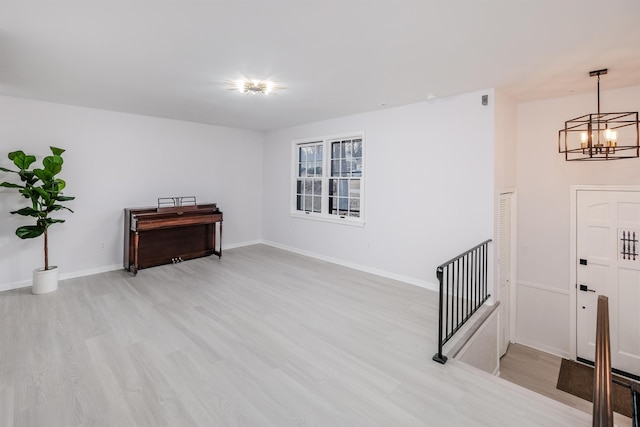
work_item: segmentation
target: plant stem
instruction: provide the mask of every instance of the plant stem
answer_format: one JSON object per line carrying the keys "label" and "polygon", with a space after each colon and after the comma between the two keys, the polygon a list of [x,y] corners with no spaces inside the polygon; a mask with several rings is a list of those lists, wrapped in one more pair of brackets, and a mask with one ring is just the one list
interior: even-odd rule
{"label": "plant stem", "polygon": [[48,232],[46,227],[45,226],[44,235],[44,260],[45,262],[44,269],[47,270],[49,269],[48,256]]}

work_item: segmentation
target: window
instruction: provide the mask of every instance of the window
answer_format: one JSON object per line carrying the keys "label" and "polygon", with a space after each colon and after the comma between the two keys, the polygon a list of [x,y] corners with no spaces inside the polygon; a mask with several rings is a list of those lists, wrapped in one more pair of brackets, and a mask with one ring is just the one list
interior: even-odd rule
{"label": "window", "polygon": [[364,139],[362,133],[341,137],[330,137],[294,142],[294,188],[293,214],[315,219],[320,219],[343,222],[363,223],[362,201],[364,178]]}

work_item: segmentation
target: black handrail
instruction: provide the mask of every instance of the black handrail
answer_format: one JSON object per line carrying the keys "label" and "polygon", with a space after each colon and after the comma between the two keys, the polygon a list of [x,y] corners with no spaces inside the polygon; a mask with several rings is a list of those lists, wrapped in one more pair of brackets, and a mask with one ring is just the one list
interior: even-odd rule
{"label": "black handrail", "polygon": [[438,333],[438,352],[433,356],[433,360],[443,364],[448,360],[442,353],[444,345],[478,309],[489,298],[487,281],[488,273],[488,244],[493,240],[489,239],[437,267],[436,273],[439,283],[439,310]]}

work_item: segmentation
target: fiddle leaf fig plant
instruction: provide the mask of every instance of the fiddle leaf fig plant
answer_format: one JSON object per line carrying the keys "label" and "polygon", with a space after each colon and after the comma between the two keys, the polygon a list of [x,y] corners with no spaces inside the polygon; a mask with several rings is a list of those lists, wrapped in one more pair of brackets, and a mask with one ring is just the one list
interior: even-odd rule
{"label": "fiddle leaf fig plant", "polygon": [[30,168],[37,158],[33,155],[29,155],[21,151],[9,152],[8,157],[19,170],[13,170],[1,167],[0,171],[17,174],[20,179],[21,183],[1,182],[0,187],[16,189],[22,196],[30,201],[28,206],[10,213],[34,218],[36,224],[17,227],[16,234],[20,239],[29,239],[44,235],[44,269],[49,271],[48,244],[48,227],[55,223],[64,223],[65,219],[57,219],[49,217],[53,212],[61,210],[74,211],[60,203],[74,200],[75,197],[63,195],[62,191],[66,186],[66,182],[56,176],[61,172],[63,163],[62,153],[66,150],[56,147],[50,147],[52,154],[43,158],[42,168]]}

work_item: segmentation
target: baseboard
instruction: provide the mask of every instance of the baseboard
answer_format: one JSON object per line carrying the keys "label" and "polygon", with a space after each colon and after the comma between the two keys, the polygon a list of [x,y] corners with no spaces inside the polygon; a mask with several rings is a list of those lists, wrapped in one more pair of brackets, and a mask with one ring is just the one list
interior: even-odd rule
{"label": "baseboard", "polygon": [[28,281],[23,281],[10,283],[0,284],[0,292],[28,287],[32,285],[32,281],[30,280],[26,280]]}
{"label": "baseboard", "polygon": [[[115,264],[106,266],[60,274],[59,279],[60,281],[70,279],[87,276],[118,270],[124,268],[122,264]],[[0,284],[0,292],[27,287],[31,286],[32,282],[31,280],[26,280],[24,281]],[[260,240],[252,240],[223,246],[223,250],[230,249],[264,243]]]}
{"label": "baseboard", "polygon": [[117,264],[113,265],[99,267],[92,269],[81,270],[73,272],[62,274],[59,276],[59,280],[64,280],[93,275],[111,271],[119,270],[124,268],[122,264]]}
{"label": "baseboard", "polygon": [[[438,292],[439,288],[438,284],[425,281],[370,267],[355,263],[348,262],[343,260],[285,245],[274,242],[262,240],[252,240],[223,246],[223,251],[236,248],[258,244],[263,244],[324,261],[383,277]],[[124,268],[121,264],[107,266],[61,274],[59,280],[63,280],[92,275],[116,270]],[[0,291],[4,291],[31,286],[31,280],[4,284],[0,284]]]}
{"label": "baseboard", "polygon": [[521,340],[519,339],[513,343],[515,343],[529,347],[543,352],[557,356],[562,358],[571,359],[569,352],[559,349],[547,346],[543,344],[527,340]]}
{"label": "baseboard", "polygon": [[270,241],[263,240],[260,243],[280,249],[328,262],[350,268],[379,276],[409,284],[437,292],[439,291],[439,285],[437,284],[390,272],[383,270],[373,268],[359,264],[346,261],[309,251]]}
{"label": "baseboard", "polygon": [[223,245],[223,251],[226,250],[242,247],[254,245],[263,243],[263,241],[258,239],[259,240],[254,240],[236,243],[233,243],[229,245]]}

